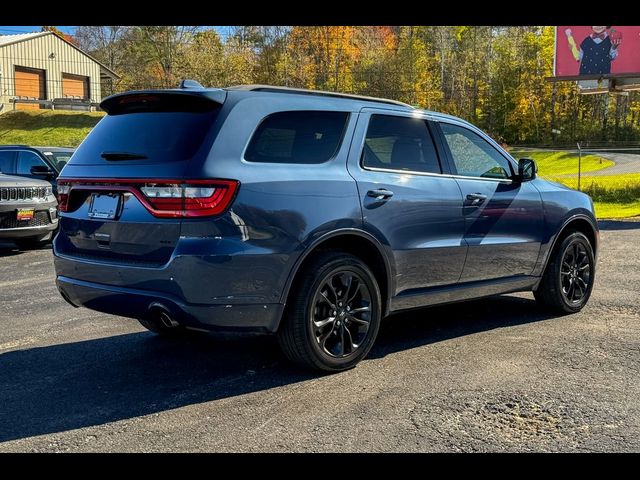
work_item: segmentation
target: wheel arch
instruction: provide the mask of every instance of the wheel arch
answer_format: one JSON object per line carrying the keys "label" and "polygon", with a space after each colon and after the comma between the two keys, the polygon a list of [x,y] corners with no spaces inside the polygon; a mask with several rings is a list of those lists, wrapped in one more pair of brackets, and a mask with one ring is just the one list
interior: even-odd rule
{"label": "wheel arch", "polygon": [[[543,267],[541,270],[541,275],[544,275],[551,258],[557,247],[571,232],[578,231],[586,235],[593,249],[594,258],[597,258],[597,254],[599,241],[599,231],[592,218],[584,214],[576,214],[565,220],[552,242],[545,259]],[[533,290],[537,289],[540,282],[538,282]]]}
{"label": "wheel arch", "polygon": [[359,258],[365,262],[373,272],[379,285],[383,304],[382,312],[384,316],[388,315],[391,298],[394,286],[395,270],[384,250],[384,246],[372,235],[362,230],[356,229],[342,229],[321,236],[308,246],[296,261],[289,275],[281,296],[281,302],[286,304],[296,279],[303,270],[308,259],[313,253],[323,250],[330,250],[343,251]]}

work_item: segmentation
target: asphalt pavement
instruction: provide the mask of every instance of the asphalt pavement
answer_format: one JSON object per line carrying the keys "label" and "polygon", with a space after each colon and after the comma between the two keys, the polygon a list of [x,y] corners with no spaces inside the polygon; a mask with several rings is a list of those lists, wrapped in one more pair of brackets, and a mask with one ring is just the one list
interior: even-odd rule
{"label": "asphalt pavement", "polygon": [[634,153],[610,152],[605,152],[597,151],[591,152],[585,151],[584,154],[593,154],[613,161],[616,163],[609,167],[603,169],[590,172],[585,172],[583,176],[601,176],[620,175],[640,173],[640,154],[636,149]]}
{"label": "asphalt pavement", "polygon": [[131,320],[70,307],[56,292],[50,249],[22,252],[0,244],[0,452],[134,452],[203,451],[299,452],[562,451],[640,451],[640,222],[603,222],[596,285],[589,305],[578,314],[556,318],[537,307],[530,294],[517,294],[402,314],[384,321],[377,343],[367,359],[351,371],[332,375],[313,375],[286,363],[272,337],[196,334],[177,341],[158,338]]}

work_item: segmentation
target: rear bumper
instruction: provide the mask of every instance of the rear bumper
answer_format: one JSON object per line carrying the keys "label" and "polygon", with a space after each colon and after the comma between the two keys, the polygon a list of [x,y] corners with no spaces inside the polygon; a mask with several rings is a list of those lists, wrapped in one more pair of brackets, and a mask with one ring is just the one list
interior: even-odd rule
{"label": "rear bumper", "polygon": [[275,332],[281,317],[284,305],[276,304],[188,304],[170,295],[162,293],[114,286],[78,280],[63,276],[57,276],[56,282],[58,289],[67,302],[77,307],[82,306],[101,312],[133,318],[143,318],[148,315],[150,306],[159,304],[169,311],[176,320],[186,326],[210,330],[235,330],[242,331]]}

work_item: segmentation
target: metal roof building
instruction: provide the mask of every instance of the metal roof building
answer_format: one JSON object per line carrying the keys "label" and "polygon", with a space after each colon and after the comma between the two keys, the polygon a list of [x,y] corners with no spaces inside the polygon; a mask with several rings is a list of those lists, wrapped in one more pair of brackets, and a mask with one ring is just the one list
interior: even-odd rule
{"label": "metal roof building", "polygon": [[45,107],[47,102],[39,105],[38,101],[52,101],[60,103],[72,103],[85,104],[101,102],[102,97],[101,86],[103,81],[119,79],[117,74],[68,41],[51,32],[37,32],[33,33],[0,36],[0,113],[18,108],[23,109],[39,109]]}

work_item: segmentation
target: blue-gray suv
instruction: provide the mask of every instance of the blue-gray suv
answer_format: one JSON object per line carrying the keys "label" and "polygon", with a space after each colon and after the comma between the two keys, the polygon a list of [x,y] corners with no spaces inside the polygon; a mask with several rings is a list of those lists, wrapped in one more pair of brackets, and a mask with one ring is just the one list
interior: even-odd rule
{"label": "blue-gray suv", "polygon": [[391,100],[267,86],[245,86],[208,90],[186,80],[179,89],[126,92],[109,97],[100,104],[107,113],[75,152],[58,179],[60,231],[53,243],[59,293],[73,305],[138,319],[148,330],[171,336],[186,330],[226,329],[275,333],[287,358],[309,367],[327,371],[340,371],[355,366],[371,349],[383,317],[398,311],[519,291],[532,291],[539,303],[560,313],[578,312],[586,303],[593,287],[598,233],[592,201],[587,195],[538,178],[533,160],[516,161],[484,132],[457,117],[422,110]]}

